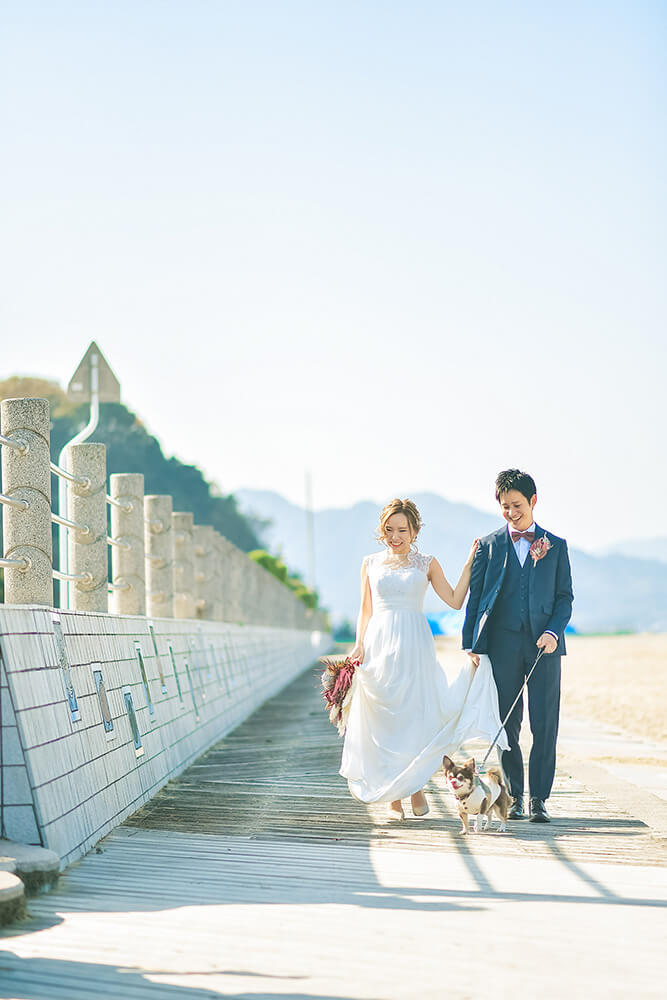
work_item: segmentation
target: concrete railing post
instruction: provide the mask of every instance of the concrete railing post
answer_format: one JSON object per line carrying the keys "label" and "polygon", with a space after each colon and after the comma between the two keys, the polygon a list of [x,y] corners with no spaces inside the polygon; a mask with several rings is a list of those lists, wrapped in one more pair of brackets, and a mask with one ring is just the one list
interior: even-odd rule
{"label": "concrete railing post", "polygon": [[225,568],[224,539],[220,532],[214,529],[214,551],[216,591],[215,596],[216,603],[215,614],[215,620],[221,621],[225,620]]}
{"label": "concrete railing post", "polygon": [[220,621],[224,620],[224,563],[222,547],[223,537],[218,531],[214,529],[213,533],[212,570],[213,602],[213,617],[215,621]]}
{"label": "concrete railing post", "polygon": [[172,497],[165,495],[151,495],[144,498],[145,536],[146,611],[149,617],[173,617],[173,541],[172,518]]}
{"label": "concrete railing post", "polygon": [[146,610],[145,573],[144,504],[144,474],[132,473],[128,474],[114,474],[110,476],[109,493],[112,500],[110,512],[111,537],[118,545],[113,545],[111,550],[112,568],[112,584],[123,589],[113,590],[110,601],[112,613],[131,615],[144,615]]}
{"label": "concrete railing post", "polygon": [[262,567],[255,563],[252,570],[253,589],[252,624],[258,624],[275,625],[274,618],[275,601],[278,597],[278,587],[284,586]]}
{"label": "concrete railing post", "polygon": [[28,447],[19,450],[8,445],[2,447],[2,492],[17,504],[2,505],[4,558],[17,561],[20,565],[4,567],[5,603],[53,605],[50,467],[50,420],[48,400],[39,398],[3,399],[0,410],[0,430],[3,435]]}
{"label": "concrete railing post", "polygon": [[263,568],[246,556],[244,556],[247,563],[244,573],[245,578],[244,593],[244,620],[249,624],[258,624],[258,592],[260,579],[260,574],[266,572]]}
{"label": "concrete railing post", "polygon": [[245,588],[247,577],[246,569],[247,569],[246,561],[248,557],[237,548],[233,546],[230,552],[230,573],[232,580],[232,598],[233,616],[232,620],[240,624],[246,623],[247,619],[245,613]]}
{"label": "concrete railing post", "polygon": [[236,557],[237,549],[229,540],[223,538],[224,563],[225,620],[231,622],[240,622],[240,603],[238,561]]}
{"label": "concrete railing post", "polygon": [[108,605],[107,505],[106,500],[106,448],[104,444],[86,442],[69,446],[66,450],[66,467],[73,476],[90,481],[84,484],[68,482],[67,489],[68,497],[67,504],[68,518],[81,527],[68,529],[69,572],[80,579],[75,579],[69,590],[71,607],[75,610],[107,613]]}
{"label": "concrete railing post", "polygon": [[173,548],[174,552],[173,571],[173,612],[175,618],[184,619],[195,619],[193,529],[193,515],[188,512],[172,512]]}
{"label": "concrete railing post", "polygon": [[194,551],[194,588],[196,603],[196,618],[211,619],[213,615],[214,593],[212,574],[213,534],[214,529],[210,526],[194,525],[193,531]]}
{"label": "concrete railing post", "polygon": [[235,546],[220,534],[218,543],[220,583],[220,595],[222,604],[221,613],[223,621],[230,622],[239,621],[235,608],[236,595],[235,590],[236,571],[234,558]]}

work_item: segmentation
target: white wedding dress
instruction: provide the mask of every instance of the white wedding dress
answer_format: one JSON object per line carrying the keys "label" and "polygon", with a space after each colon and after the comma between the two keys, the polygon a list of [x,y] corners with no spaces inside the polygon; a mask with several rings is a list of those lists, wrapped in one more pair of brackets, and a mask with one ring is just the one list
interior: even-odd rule
{"label": "white wedding dress", "polygon": [[[407,797],[422,788],[440,766],[443,754],[453,754],[468,740],[483,739],[488,746],[500,728],[497,692],[489,659],[483,655],[477,671],[463,652],[461,672],[450,683],[436,656],[433,638],[422,608],[429,581],[427,576],[431,557],[413,550],[404,562],[384,551],[365,557],[372,598],[373,609],[364,640],[364,661],[357,669],[350,703],[340,771],[354,796],[365,803],[393,801]],[[504,729],[498,742],[500,749],[508,749]]]}

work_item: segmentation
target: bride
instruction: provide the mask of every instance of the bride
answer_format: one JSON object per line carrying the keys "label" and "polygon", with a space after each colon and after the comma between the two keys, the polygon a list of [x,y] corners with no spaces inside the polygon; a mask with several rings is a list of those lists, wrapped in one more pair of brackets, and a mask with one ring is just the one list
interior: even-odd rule
{"label": "bride", "polygon": [[[492,740],[500,727],[497,693],[489,664],[485,657],[477,669],[466,662],[451,687],[436,655],[434,642],[422,608],[429,582],[438,595],[450,608],[461,609],[468,591],[472,562],[478,543],[474,542],[456,587],[450,586],[436,558],[420,553],[414,544],[421,527],[421,518],[413,501],[394,499],[381,511],[377,538],[386,549],[364,558],[361,570],[361,606],[357,624],[356,643],[349,657],[359,662],[347,722],[340,772],[347,780],[351,793],[364,803],[390,802],[390,818],[404,819],[401,799],[410,796],[413,815],[425,816],[430,810],[422,788],[440,765],[443,754],[451,755],[466,739],[481,738]],[[498,745],[507,749],[504,731]]]}

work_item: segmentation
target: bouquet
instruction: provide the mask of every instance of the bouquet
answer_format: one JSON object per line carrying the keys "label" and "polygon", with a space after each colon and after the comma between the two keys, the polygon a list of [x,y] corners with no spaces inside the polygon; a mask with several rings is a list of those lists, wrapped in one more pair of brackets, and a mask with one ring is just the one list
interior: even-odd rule
{"label": "bouquet", "polygon": [[354,689],[355,672],[359,661],[353,661],[348,657],[342,660],[337,660],[323,656],[320,660],[325,668],[321,676],[323,698],[328,709],[330,722],[336,725],[340,736],[344,735],[351,701]]}

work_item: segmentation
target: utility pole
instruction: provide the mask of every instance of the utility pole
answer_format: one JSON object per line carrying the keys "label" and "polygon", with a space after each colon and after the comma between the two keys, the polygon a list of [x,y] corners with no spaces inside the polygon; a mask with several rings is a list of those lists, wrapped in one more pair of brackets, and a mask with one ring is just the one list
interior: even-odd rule
{"label": "utility pole", "polygon": [[305,503],[306,525],[307,556],[308,560],[308,586],[313,592],[315,589],[315,560],[314,537],[314,522],[312,492],[312,481],[310,469],[306,469],[305,478]]}

